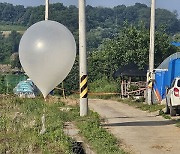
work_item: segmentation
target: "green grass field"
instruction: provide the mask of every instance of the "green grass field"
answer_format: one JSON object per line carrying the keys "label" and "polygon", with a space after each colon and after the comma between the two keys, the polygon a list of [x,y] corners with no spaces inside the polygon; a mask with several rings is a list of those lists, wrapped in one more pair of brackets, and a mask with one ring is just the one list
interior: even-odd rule
{"label": "green grass field", "polygon": [[[5,97],[7,96],[1,96],[0,111],[1,111],[0,122],[0,153],[56,153],[60,153],[64,154],[67,153],[71,153],[72,139],[71,139],[63,133],[63,123],[66,121],[71,121],[71,118],[77,117],[77,111],[75,116],[72,110],[71,114],[65,113],[60,111],[60,107],[64,106],[64,104],[56,99],[54,103],[50,102],[45,103],[43,99],[39,98],[35,99],[21,99],[11,96]],[[41,118],[44,113],[46,120],[45,119],[46,131],[44,134],[40,134],[42,126]]]}
{"label": "green grass field", "polygon": [[[21,99],[14,96],[8,95],[0,95],[0,153],[31,153],[64,154],[68,154],[73,153],[73,139],[65,135],[63,130],[65,122],[73,122],[77,125],[80,130],[81,135],[85,137],[86,141],[92,146],[93,150],[99,154],[125,154],[125,152],[118,147],[119,141],[117,141],[115,137],[102,128],[100,124],[100,118],[98,114],[90,111],[89,115],[85,117],[79,117],[79,108],[77,105],[71,106],[69,111],[62,111],[61,108],[64,107],[69,107],[65,103],[61,102],[59,97],[50,97],[46,103],[43,98],[39,97],[35,99]],[[44,113],[45,119],[45,126],[46,130],[43,135],[40,133],[42,129],[42,119]]]}
{"label": "green grass field", "polygon": [[28,28],[27,27],[18,25],[11,25],[1,24],[0,22],[0,31],[24,31]]}

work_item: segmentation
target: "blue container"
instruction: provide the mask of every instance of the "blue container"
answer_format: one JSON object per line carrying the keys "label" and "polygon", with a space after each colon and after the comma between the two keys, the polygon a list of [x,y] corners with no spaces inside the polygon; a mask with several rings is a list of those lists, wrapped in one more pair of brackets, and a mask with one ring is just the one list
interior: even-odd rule
{"label": "blue container", "polygon": [[174,79],[175,78],[180,76],[180,59],[177,59],[170,61],[168,68],[168,70],[167,75],[165,79],[166,79],[165,82],[166,83],[165,86],[170,87],[171,84]]}
{"label": "blue container", "polygon": [[176,77],[180,77],[180,59],[176,59],[174,62],[174,79]]}
{"label": "blue container", "polygon": [[166,96],[166,88],[169,88],[170,87],[172,82],[176,77],[180,77],[180,59],[175,59],[169,62],[168,70],[160,69],[159,69],[155,71],[155,80],[154,87],[153,87],[155,91],[157,98],[160,100],[164,99]]}
{"label": "blue container", "polygon": [[159,100],[161,100],[165,98],[165,94],[166,90],[165,86],[166,82],[164,81],[166,81],[167,73],[169,71],[165,70],[161,69],[163,70],[156,70],[155,73],[155,78],[154,89],[156,93],[156,96],[160,96]]}

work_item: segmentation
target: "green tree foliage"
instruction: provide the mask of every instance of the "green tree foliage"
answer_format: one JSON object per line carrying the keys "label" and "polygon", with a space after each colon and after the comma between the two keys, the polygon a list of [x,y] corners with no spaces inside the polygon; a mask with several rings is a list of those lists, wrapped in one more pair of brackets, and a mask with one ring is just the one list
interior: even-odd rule
{"label": "green tree foliage", "polygon": [[168,10],[162,9],[157,9],[156,12],[156,26],[157,28],[161,28],[161,26],[164,26],[166,28],[166,32],[169,33],[173,33],[173,34],[180,31],[180,20],[178,20],[177,16],[178,18],[178,16],[176,12],[169,12]]}
{"label": "green tree foliage", "polygon": [[[118,26],[119,27],[123,26],[124,21],[128,21],[131,24],[139,25],[137,24],[141,21],[145,22],[146,27],[149,27],[150,15],[150,8],[144,4],[137,3],[133,6],[120,5],[113,8],[93,7],[88,5],[86,9],[87,17],[87,31],[90,31],[92,29],[97,29],[98,27],[105,28],[109,28],[113,29]],[[35,23],[44,19],[44,12],[45,10],[43,5],[35,7],[29,7],[25,8],[21,5],[13,6],[12,4],[4,3],[0,3],[0,21],[10,24],[21,24],[25,26],[29,26]],[[57,21],[67,26],[72,32],[76,32],[78,29],[78,8],[75,6],[71,6],[67,7],[60,3],[50,4],[50,10],[49,19]],[[162,25],[166,27],[166,32],[174,34],[180,30],[180,20],[176,17],[178,16],[177,12],[171,12],[167,10],[163,9],[156,9],[156,27],[158,28],[162,26]]]}
{"label": "green tree foliage", "polygon": [[71,70],[70,74],[68,76],[64,81],[64,86],[66,95],[67,94],[74,93],[74,91],[78,91],[79,87],[79,81],[78,83],[79,79],[79,56],[77,56],[73,67]]}
{"label": "green tree foliage", "polygon": [[4,75],[0,75],[0,94],[1,94],[6,92],[6,88],[5,81],[6,83],[5,79],[5,76]]}
{"label": "green tree foliage", "polygon": [[[133,6],[120,5],[113,8],[108,8],[87,6],[86,10],[87,24],[87,47],[89,55],[88,56],[88,61],[89,83],[93,83],[96,79],[98,83],[101,83],[100,78],[107,82],[101,82],[106,83],[111,79],[113,72],[123,65],[134,62],[141,68],[148,64],[149,40],[149,34],[150,8],[146,5],[137,3]],[[155,51],[155,65],[158,66],[167,56],[179,50],[177,48],[170,45],[170,40],[168,35],[177,35],[172,39],[178,40],[178,33],[180,30],[180,21],[177,17],[177,12],[172,12],[162,9],[157,9],[156,14],[156,28],[159,32],[156,32]],[[25,8],[21,5],[16,6],[6,3],[0,3],[0,21],[1,25],[19,25],[27,27],[39,21],[44,20],[44,6],[30,7]],[[78,8],[75,6],[64,6],[62,3],[50,4],[50,10],[49,19],[57,21],[68,27],[74,35],[78,44]],[[14,31],[6,38],[0,32],[0,63],[10,63],[10,56],[18,51],[19,42],[21,37],[22,36],[18,33]],[[77,90],[79,86],[77,81],[79,80],[78,71],[78,58],[70,74],[64,84],[66,90]],[[17,55],[11,63],[14,67],[19,66],[19,61]],[[124,27],[124,22],[128,22],[129,26]],[[143,26],[138,23],[144,23]]]}
{"label": "green tree foliage", "polygon": [[[139,27],[134,26],[130,26],[126,23],[123,30],[119,31],[118,35],[113,38],[104,40],[97,50],[89,53],[88,58],[88,67],[89,85],[90,91],[98,91],[102,92],[104,91],[113,92],[118,90],[115,83],[114,78],[112,81],[112,74],[120,67],[132,62],[137,64],[141,70],[148,64],[149,60],[149,31],[142,23]],[[170,38],[167,34],[162,31],[156,31],[155,48],[155,68],[166,58],[173,53],[178,51],[178,48],[171,45]],[[79,80],[78,71],[78,59],[73,68],[73,69],[68,77],[65,81],[65,89],[73,90],[78,91],[78,82],[74,82]],[[95,31],[98,34],[93,34],[99,36],[98,33],[103,30]],[[93,86],[97,84],[97,87]]]}
{"label": "green tree foliage", "polygon": [[7,37],[7,41],[11,44],[12,50],[11,48],[12,53],[17,52],[18,52],[19,48],[19,43],[22,35],[21,34],[16,32],[17,31],[12,31],[8,38]]}
{"label": "green tree foliage", "polygon": [[10,43],[8,43],[2,34],[1,32],[0,34],[0,63],[8,63],[10,54],[11,54],[11,48]]}
{"label": "green tree foliage", "polygon": [[4,37],[1,32],[0,35],[0,64],[9,63],[10,63],[10,57],[13,53],[18,52],[19,44],[21,36],[22,35],[14,31],[12,31],[10,35],[8,37]]}
{"label": "green tree foliage", "polygon": [[115,29],[109,28],[104,28],[98,27],[97,29],[93,29],[88,32],[87,35],[87,50],[90,52],[96,50],[102,42],[104,38],[105,39],[109,38],[111,39],[115,37],[117,35],[118,35],[119,30],[116,27]]}
{"label": "green tree foliage", "polygon": [[[149,30],[146,29],[145,26],[141,26],[137,27],[133,26],[126,26],[119,34],[119,36],[114,38],[115,39],[109,39],[103,42],[101,46],[100,46],[98,50],[90,54],[89,61],[89,69],[90,81],[98,80],[99,79],[105,77],[111,79],[113,72],[119,68],[119,67],[132,62],[136,63],[139,67],[139,68],[143,69],[145,65],[148,65],[149,49]],[[172,53],[177,52],[177,48],[172,46],[170,43],[170,40],[168,35],[162,32],[156,32],[155,49],[155,65],[157,66],[167,57],[172,54]]]}
{"label": "green tree foliage", "polygon": [[12,68],[17,68],[21,69],[21,64],[20,63],[19,56],[18,52],[16,52],[12,54],[10,58],[11,69]]}
{"label": "green tree foliage", "polygon": [[176,42],[180,42],[180,32],[176,34],[173,36],[173,41]]}

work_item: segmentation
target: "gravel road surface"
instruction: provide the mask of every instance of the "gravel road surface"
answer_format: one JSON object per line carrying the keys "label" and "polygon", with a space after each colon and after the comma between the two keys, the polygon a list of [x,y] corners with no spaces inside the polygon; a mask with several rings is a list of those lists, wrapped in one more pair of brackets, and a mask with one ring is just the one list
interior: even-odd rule
{"label": "gravel road surface", "polygon": [[115,101],[107,100],[93,99],[89,99],[89,107],[93,110],[99,113],[101,117],[105,119],[105,123],[101,125],[106,128],[119,139],[124,144],[120,145],[126,150],[133,154],[180,154],[180,128],[175,127],[173,121],[167,120],[160,116],[156,116],[154,113],[150,113],[137,109],[126,104]]}

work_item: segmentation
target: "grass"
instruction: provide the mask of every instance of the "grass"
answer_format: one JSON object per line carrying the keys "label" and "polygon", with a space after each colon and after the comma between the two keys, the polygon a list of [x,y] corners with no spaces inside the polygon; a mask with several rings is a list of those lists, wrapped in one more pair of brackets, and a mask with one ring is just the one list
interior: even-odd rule
{"label": "grass", "polygon": [[122,102],[129,105],[142,110],[145,111],[152,112],[159,111],[165,108],[165,105],[156,104],[152,105],[145,104],[142,102],[140,101],[142,100],[135,100],[137,101],[130,99],[116,99],[117,101]]}
{"label": "grass", "polygon": [[[90,114],[86,117],[79,117],[79,107],[77,106],[71,107],[71,111],[61,111],[60,108],[68,106],[57,98],[50,99],[46,103],[42,98],[30,99],[21,99],[10,95],[8,96],[0,96],[0,153],[49,153],[68,154],[72,153],[73,145],[74,141],[69,137],[65,135],[63,130],[65,122],[69,122],[71,121],[75,122],[80,130],[81,135],[83,135],[90,144],[94,150],[99,154],[122,154],[126,153],[123,150],[119,149],[118,142],[114,136],[101,127],[100,122],[100,118],[97,113],[90,112]],[[45,124],[46,130],[44,134],[40,134],[42,127],[42,119],[43,113],[45,116]]]}
{"label": "grass", "polygon": [[89,116],[82,118],[76,121],[76,123],[81,132],[81,133],[87,140],[92,146],[96,153],[101,154],[124,154],[127,152],[125,152],[118,147],[118,143],[117,139],[103,128],[101,126],[100,122],[100,118],[98,114],[96,113],[91,112],[90,111]]}
{"label": "grass", "polygon": [[109,79],[108,79],[104,77],[91,83],[89,83],[89,91],[96,92],[102,92],[100,93],[105,92],[116,92],[118,91],[118,87],[116,82],[110,82]]}
{"label": "grass", "polygon": [[[0,108],[1,108],[0,125],[0,143],[2,143],[0,146],[0,153],[59,153],[63,153],[61,154],[71,153],[72,139],[65,135],[63,131],[63,123],[66,121],[70,121],[76,117],[77,117],[78,113],[71,110],[71,114],[65,113],[60,111],[60,107],[65,105],[57,100],[55,103],[44,103],[43,99],[40,98],[36,99],[21,99],[10,96],[11,97],[1,97]],[[45,114],[46,120],[46,131],[44,134],[40,134],[40,129],[41,131],[42,125],[41,118],[43,114]]]}
{"label": "grass", "polygon": [[28,28],[27,27],[18,25],[9,25],[0,23],[0,31],[24,31]]}
{"label": "grass", "polygon": [[177,119],[176,122],[176,126],[180,128],[180,119]]}
{"label": "grass", "polygon": [[161,110],[159,111],[159,115],[160,115],[166,119],[172,119],[170,115],[165,114],[163,110]]}

